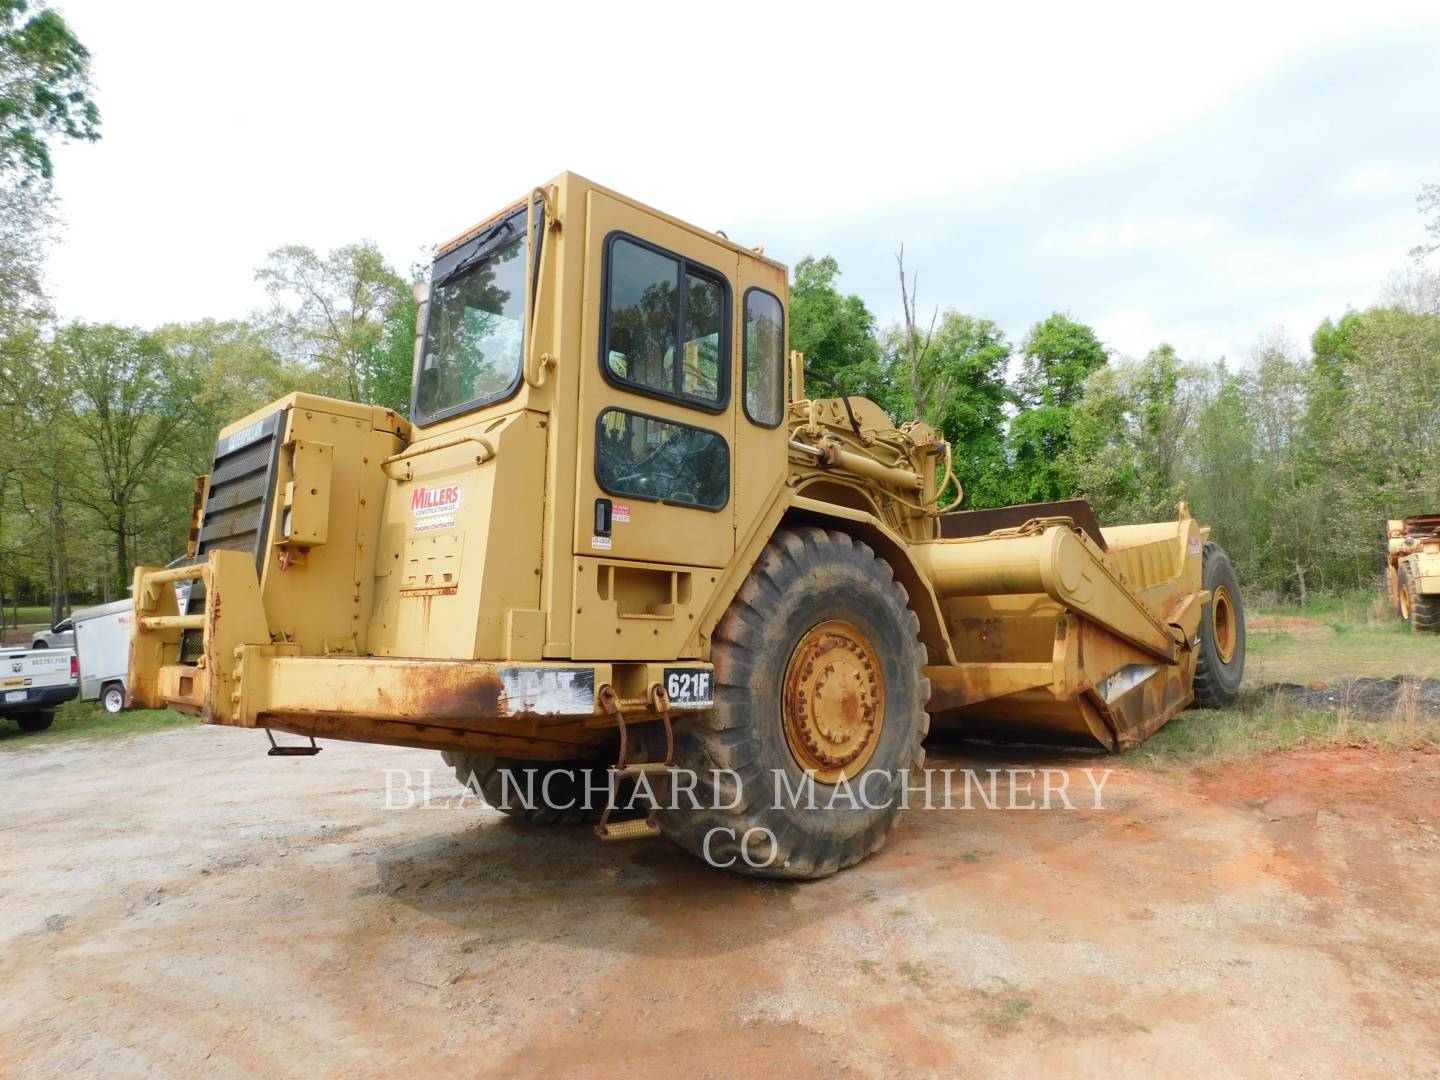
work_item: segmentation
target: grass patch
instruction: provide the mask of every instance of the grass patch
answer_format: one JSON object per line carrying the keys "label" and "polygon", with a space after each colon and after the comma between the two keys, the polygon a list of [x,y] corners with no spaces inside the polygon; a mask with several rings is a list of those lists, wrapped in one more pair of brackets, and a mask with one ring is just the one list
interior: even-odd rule
{"label": "grass patch", "polygon": [[1367,593],[1315,600],[1307,607],[1270,607],[1247,611],[1247,619],[1298,616],[1311,622],[1310,630],[1283,628],[1249,631],[1246,640],[1247,655],[1246,686],[1251,689],[1272,683],[1289,682],[1307,685],[1360,676],[1381,678],[1397,676],[1440,678],[1440,635],[1413,632],[1389,611],[1388,604],[1375,594]]}
{"label": "grass patch", "polygon": [[1127,753],[1125,761],[1161,769],[1207,761],[1227,761],[1277,751],[1340,745],[1370,745],[1393,748],[1410,748],[1419,745],[1440,746],[1440,722],[1416,716],[1413,710],[1398,711],[1394,716],[1357,721],[1343,705],[1337,711],[1323,711],[1298,705],[1277,695],[1252,695],[1251,700],[1228,710],[1188,710],[1181,713],[1138,748]]}
{"label": "grass patch", "polygon": [[38,622],[43,623],[48,627],[50,623],[51,610],[49,606],[22,606],[15,608],[5,607],[4,614],[8,626],[17,619],[21,624],[34,623]]}
{"label": "grass patch", "polygon": [[985,1002],[985,1007],[977,1011],[976,1017],[993,1035],[1011,1034],[1032,1011],[1032,1002],[1020,994],[1008,980],[997,979],[1003,989],[992,991],[976,987],[974,993]]}
{"label": "grass patch", "polygon": [[199,724],[199,719],[169,709],[157,710],[131,710],[112,715],[106,713],[94,701],[70,701],[56,708],[54,725],[42,732],[23,733],[14,722],[0,719],[0,750],[45,745],[53,741],[86,738],[108,739]]}

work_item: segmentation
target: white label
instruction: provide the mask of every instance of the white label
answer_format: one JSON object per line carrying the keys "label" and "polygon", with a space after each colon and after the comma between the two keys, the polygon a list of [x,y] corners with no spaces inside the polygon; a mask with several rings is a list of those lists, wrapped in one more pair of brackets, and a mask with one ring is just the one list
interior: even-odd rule
{"label": "white label", "polygon": [[1198,538],[1191,538],[1189,542],[1189,554],[1193,556],[1201,553],[1202,549],[1202,541]]}
{"label": "white label", "polygon": [[609,537],[596,535],[591,538],[590,545],[592,549],[599,550],[612,550],[612,539]]}
{"label": "white label", "polygon": [[589,715],[595,712],[595,679],[593,669],[517,668],[502,668],[500,672],[504,693],[502,712],[504,716],[533,715]]}
{"label": "white label", "polygon": [[614,503],[612,507],[612,523],[629,523],[631,507],[627,504]]}
{"label": "white label", "polygon": [[256,441],[261,437],[264,424],[264,421],[260,421],[228,437],[225,441],[224,453],[229,453]]}
{"label": "white label", "polygon": [[414,532],[420,533],[453,527],[456,523],[456,514],[463,502],[463,485],[459,483],[431,487],[419,486],[411,491],[411,512],[415,522]]}

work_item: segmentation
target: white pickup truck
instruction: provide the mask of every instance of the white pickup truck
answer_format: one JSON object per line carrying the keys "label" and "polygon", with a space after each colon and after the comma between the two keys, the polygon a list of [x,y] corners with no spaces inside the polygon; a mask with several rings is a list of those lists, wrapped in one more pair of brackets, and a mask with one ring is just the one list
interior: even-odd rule
{"label": "white pickup truck", "polygon": [[53,648],[22,650],[0,648],[0,716],[14,719],[23,731],[43,731],[53,723],[54,706],[78,696],[78,665],[75,650],[67,648]]}

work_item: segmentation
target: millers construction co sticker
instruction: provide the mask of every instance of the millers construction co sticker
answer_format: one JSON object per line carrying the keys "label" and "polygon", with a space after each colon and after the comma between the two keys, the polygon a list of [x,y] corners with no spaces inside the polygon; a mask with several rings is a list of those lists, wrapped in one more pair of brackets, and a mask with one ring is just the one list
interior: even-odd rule
{"label": "millers construction co sticker", "polygon": [[414,531],[418,533],[453,527],[456,522],[456,515],[462,503],[463,484],[457,483],[442,486],[414,488],[411,495],[411,512],[415,523]]}
{"label": "millers construction co sticker", "polygon": [[1190,538],[1188,550],[1190,555],[1197,555],[1201,553],[1202,549],[1202,541],[1198,538]]}
{"label": "millers construction co sticker", "polygon": [[628,504],[618,503],[614,503],[612,507],[612,523],[630,523],[631,508]]}

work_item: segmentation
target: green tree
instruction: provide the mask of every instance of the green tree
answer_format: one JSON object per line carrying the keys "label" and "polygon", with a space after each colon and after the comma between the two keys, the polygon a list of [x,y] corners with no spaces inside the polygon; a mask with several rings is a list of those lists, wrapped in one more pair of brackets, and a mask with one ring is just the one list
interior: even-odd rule
{"label": "green tree", "polygon": [[1022,347],[1024,360],[1015,386],[1020,409],[1010,425],[1011,454],[1015,475],[1013,493],[1017,502],[1048,501],[1070,497],[1075,487],[1070,446],[1080,400],[1088,377],[1107,363],[1107,351],[1090,327],[1057,312],[1031,328]]}
{"label": "green tree", "polygon": [[[891,373],[890,409],[896,417],[919,417],[938,430],[951,445],[955,472],[964,488],[966,509],[1004,505],[1009,499],[1009,479],[1005,448],[1006,409],[1013,399],[1005,378],[1012,349],[995,323],[949,309],[941,315],[923,351],[906,349],[906,327],[893,327],[883,342],[885,369]],[[911,371],[911,356],[923,356],[915,370]],[[922,401],[917,405],[913,396],[918,384]]]}
{"label": "green tree", "polygon": [[1092,373],[1073,417],[1066,466],[1078,492],[1088,498],[1105,521],[1140,522],[1173,517],[1178,502],[1187,497],[1187,477],[1184,465],[1189,436],[1204,405],[1206,386],[1203,372],[1184,363],[1171,346],[1163,343],[1138,362],[1126,361],[1102,367]]}
{"label": "green tree", "polygon": [[1264,510],[1257,539],[1262,565],[1270,569],[1270,581],[1294,594],[1304,606],[1317,583],[1323,549],[1331,542],[1326,530],[1327,500],[1315,477],[1306,420],[1315,371],[1281,334],[1261,340],[1255,352],[1250,409],[1256,432],[1260,472],[1257,492]]}
{"label": "green tree", "polygon": [[194,430],[200,457],[195,464],[203,472],[212,456],[217,429],[293,391],[320,392],[320,379],[316,372],[304,369],[278,355],[260,329],[247,321],[204,319],[196,322],[164,325],[153,332],[179,370],[187,373],[198,387],[194,407],[198,415]]}
{"label": "green tree", "polygon": [[139,547],[165,558],[173,541],[184,534],[188,515],[184,470],[176,467],[175,452],[186,445],[198,415],[193,404],[201,389],[191,373],[175,362],[156,336],[119,326],[76,324],[66,327],[57,337],[47,362],[54,385],[63,388],[71,413],[63,419],[83,456],[75,462],[70,499],[91,511],[112,542],[111,579],[122,596]]}
{"label": "green tree", "polygon": [[[273,302],[261,319],[277,350],[296,365],[317,372],[324,393],[358,402],[377,403],[380,396],[393,392],[392,380],[380,360],[395,360],[384,348],[387,320],[397,305],[397,297],[408,287],[371,241],[343,246],[323,255],[304,245],[289,245],[270,252],[267,264],[255,273]],[[403,366],[408,383],[410,364],[408,358]]]}
{"label": "green tree", "polygon": [[50,191],[42,185],[26,185],[0,180],[0,335],[19,333],[45,317],[47,308],[42,280],[45,249],[54,224]]}
{"label": "green tree", "polygon": [[870,397],[889,408],[890,387],[882,370],[874,316],[859,296],[841,294],[835,283],[840,274],[838,263],[831,255],[818,258],[806,256],[794,267],[790,295],[790,348],[804,353],[806,366],[835,380],[845,391]]}
{"label": "green tree", "polygon": [[91,96],[89,53],[59,13],[43,5],[32,5],[29,0],[0,0],[0,174],[17,174],[26,179],[38,177],[48,181],[53,173],[50,141],[59,138],[94,141],[99,138],[100,114]]}
{"label": "green tree", "polygon": [[1248,373],[1233,371],[1222,359],[1196,375],[1201,387],[1195,418],[1185,437],[1185,491],[1195,517],[1212,525],[1212,537],[1225,548],[1244,581],[1258,581],[1256,539],[1265,508],[1258,492],[1258,439],[1252,415],[1253,385]]}

